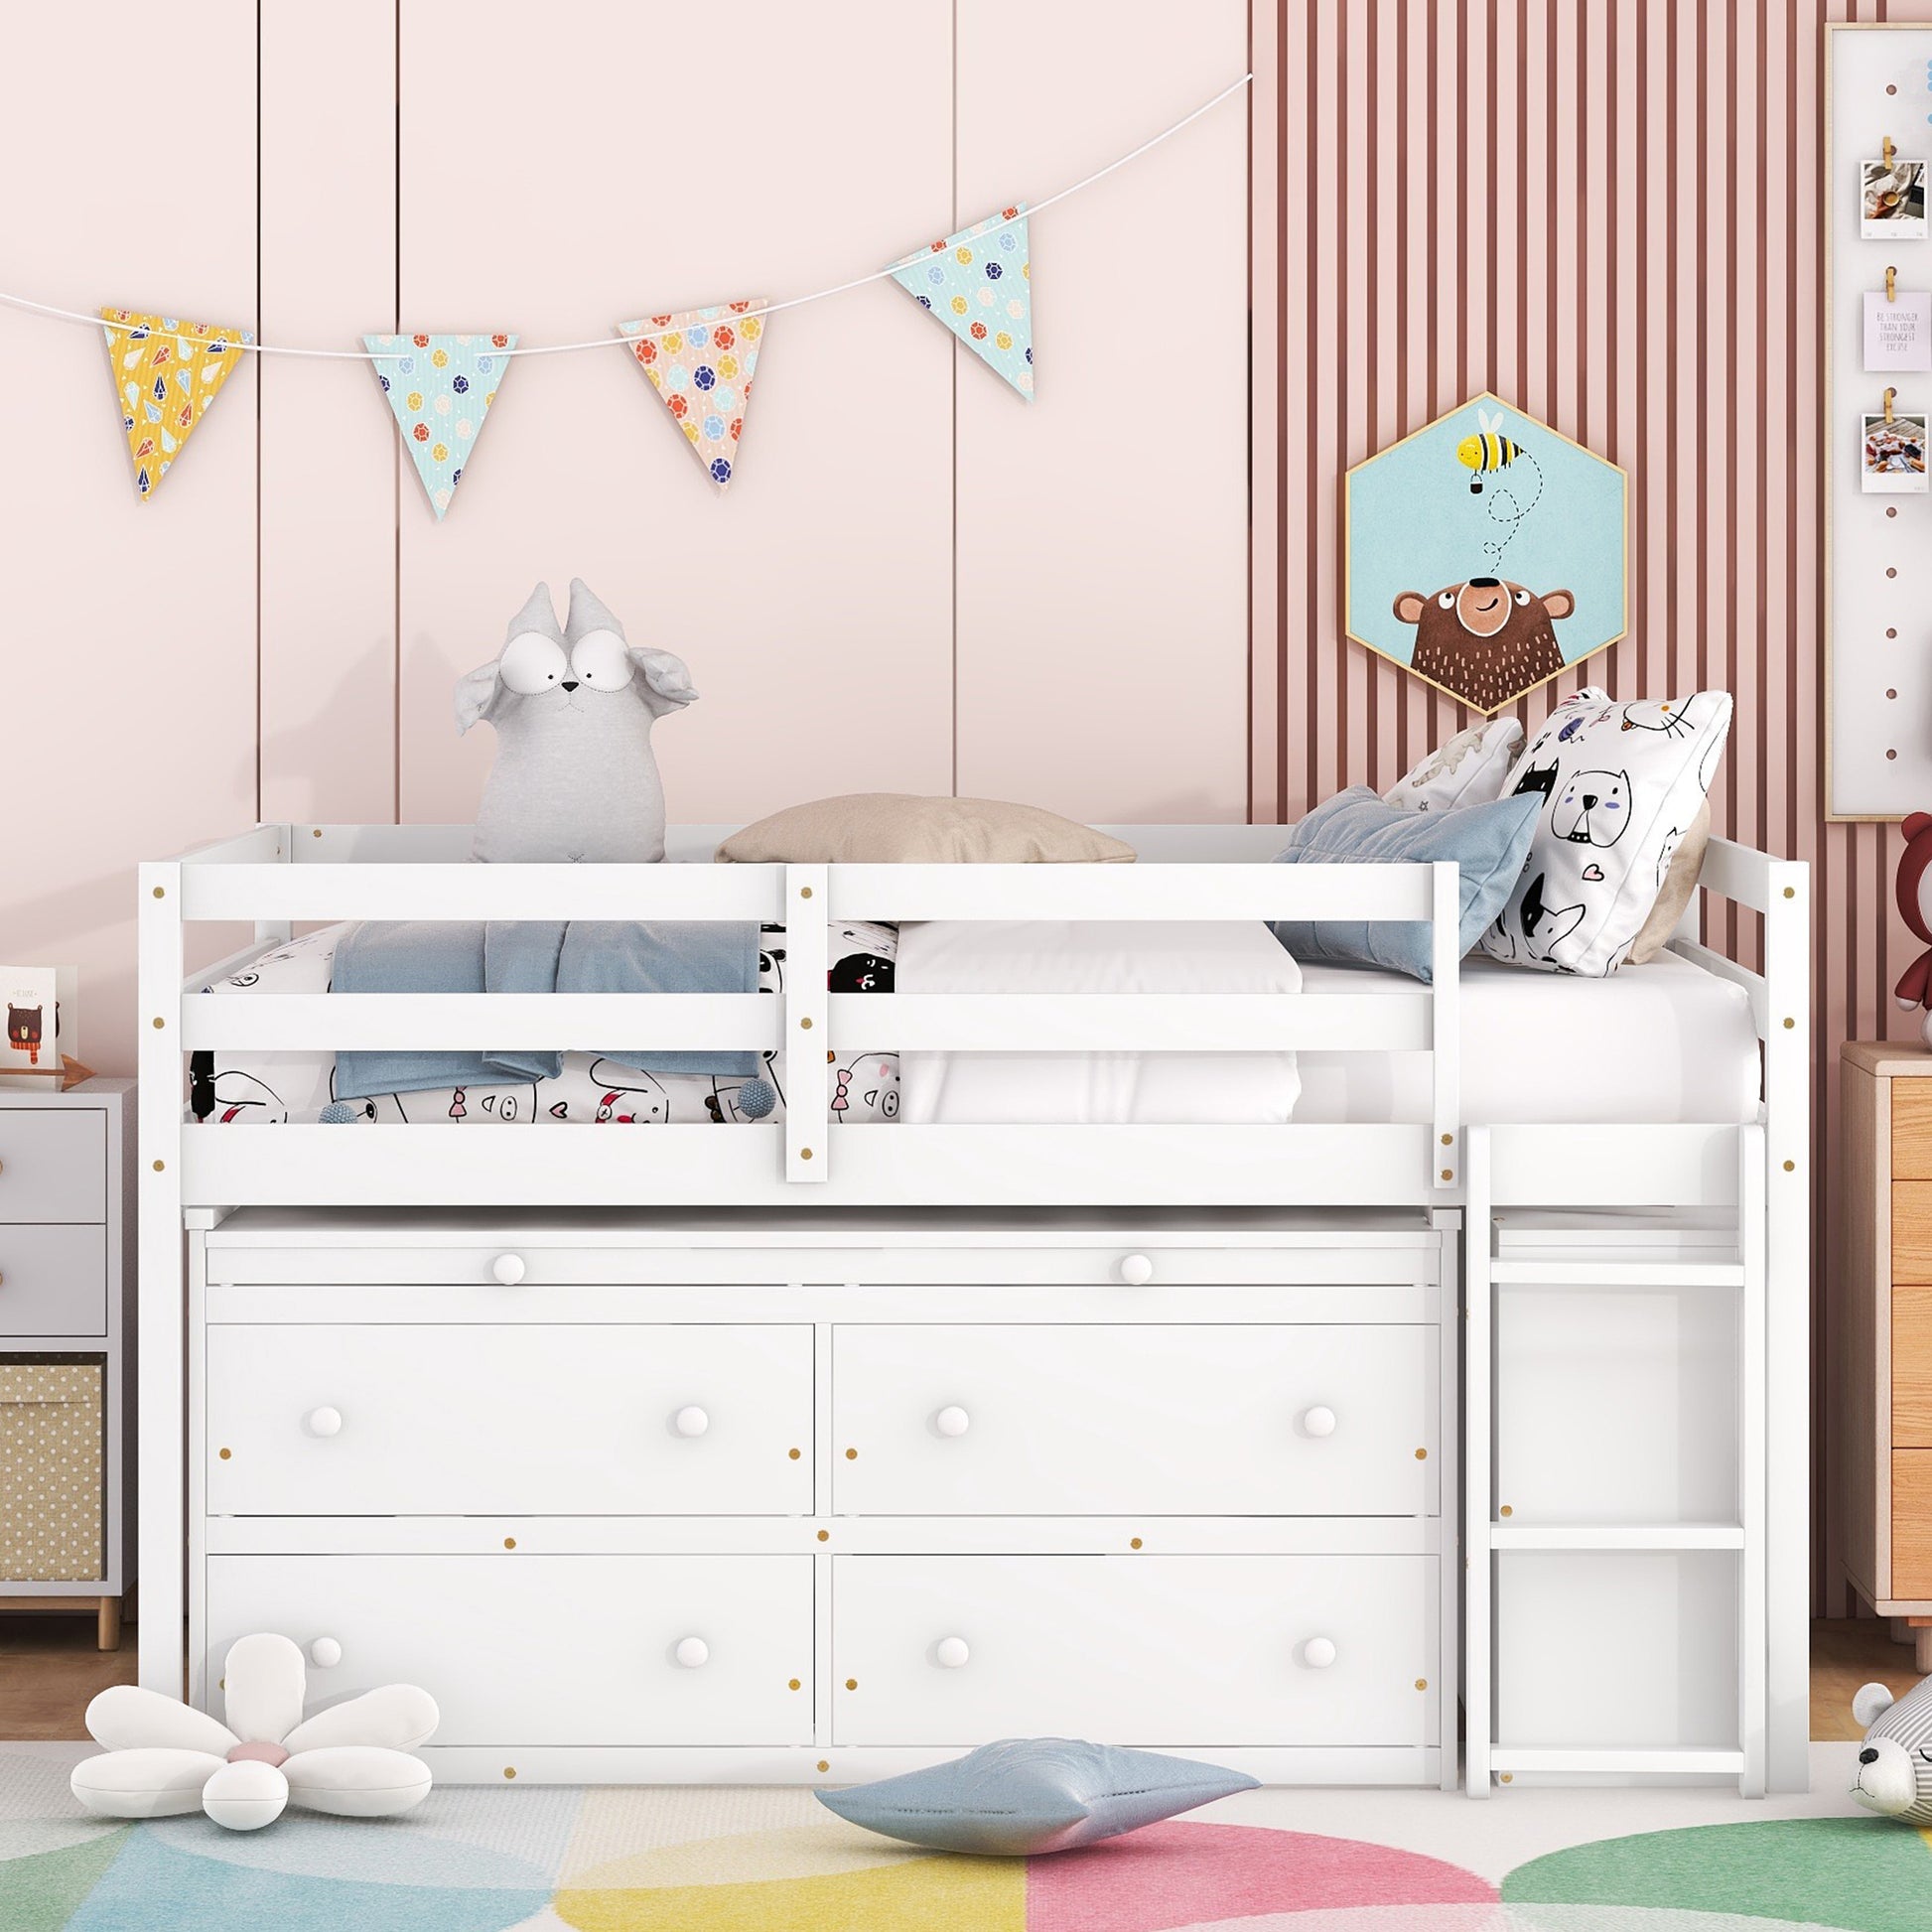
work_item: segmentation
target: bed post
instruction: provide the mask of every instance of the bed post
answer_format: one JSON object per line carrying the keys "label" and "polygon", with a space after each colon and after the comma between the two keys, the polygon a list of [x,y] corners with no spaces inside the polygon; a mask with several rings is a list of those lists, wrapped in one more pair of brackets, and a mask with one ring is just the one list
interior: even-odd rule
{"label": "bed post", "polygon": [[140,1498],[137,1554],[140,1596],[138,1683],[174,1699],[183,1695],[185,1547],[184,1528],[184,1245],[179,1155],[182,1135],[181,989],[185,971],[181,864],[152,862],[139,867],[138,943],[138,1283],[137,1381]]}
{"label": "bed post", "polygon": [[789,1182],[826,1181],[830,1168],[827,1089],[827,1055],[831,1041],[828,996],[827,924],[830,917],[829,871],[826,865],[788,864],[783,868],[786,940],[782,1034],[790,1088],[786,1098],[784,1175]]}
{"label": "bed post", "polygon": [[[1811,1169],[1809,1085],[1811,1066],[1809,867],[1802,862],[1769,862],[1764,919],[1765,1036],[1765,1413],[1770,1419],[1810,1416]],[[1766,1446],[1767,1740],[1766,1783],[1771,1792],[1801,1792],[1809,1789],[1810,1431],[1773,1425]]]}

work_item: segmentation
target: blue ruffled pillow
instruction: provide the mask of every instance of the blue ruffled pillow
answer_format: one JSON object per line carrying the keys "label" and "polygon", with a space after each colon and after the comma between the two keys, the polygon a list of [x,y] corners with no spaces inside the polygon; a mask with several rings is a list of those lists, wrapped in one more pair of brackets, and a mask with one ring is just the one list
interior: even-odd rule
{"label": "blue ruffled pillow", "polygon": [[[1295,827],[1276,863],[1332,864],[1454,861],[1459,865],[1459,943],[1466,955],[1508,900],[1529,854],[1543,796],[1535,792],[1507,796],[1482,804],[1425,813],[1388,805],[1367,786],[1354,786],[1326,800]],[[1324,960],[1379,965],[1427,982],[1433,980],[1429,925],[1423,922],[1275,921],[1270,929],[1297,961]]]}
{"label": "blue ruffled pillow", "polygon": [[950,1762],[849,1789],[816,1792],[819,1801],[843,1819],[886,1837],[935,1850],[1006,1857],[1052,1853],[1110,1838],[1259,1784],[1251,1776],[1187,1759],[1070,1739],[1040,1738],[994,1741]]}

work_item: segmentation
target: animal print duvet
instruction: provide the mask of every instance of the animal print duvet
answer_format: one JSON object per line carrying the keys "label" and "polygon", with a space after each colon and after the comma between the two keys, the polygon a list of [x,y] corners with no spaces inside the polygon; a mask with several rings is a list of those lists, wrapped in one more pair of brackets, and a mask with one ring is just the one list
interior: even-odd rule
{"label": "animal print duvet", "polygon": [[[389,1094],[349,1101],[336,1098],[333,1054],[222,1049],[192,1054],[189,1114],[195,1121],[213,1125],[368,1123],[703,1125],[784,1118],[785,1064],[782,1052],[766,1052],[761,1074],[743,1077],[654,1072],[591,1053],[567,1054],[555,1079]],[[328,992],[337,942],[347,927],[337,925],[274,947],[221,981],[191,981],[190,990],[278,995]],[[897,1118],[900,1062],[895,1052],[868,1052],[834,1059],[829,1117],[833,1124],[887,1122]],[[828,928],[829,987],[833,993],[892,992],[898,949],[896,926],[846,921]],[[777,994],[785,983],[785,928],[766,924],[760,934],[759,991]]]}

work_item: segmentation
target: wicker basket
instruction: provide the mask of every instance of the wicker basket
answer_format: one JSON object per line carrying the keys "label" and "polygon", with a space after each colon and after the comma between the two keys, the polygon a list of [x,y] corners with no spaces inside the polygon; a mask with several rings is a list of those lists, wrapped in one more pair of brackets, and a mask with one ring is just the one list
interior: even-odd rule
{"label": "wicker basket", "polygon": [[103,1368],[100,1361],[62,1357],[11,1357],[0,1360],[0,1582],[89,1582],[103,1575]]}

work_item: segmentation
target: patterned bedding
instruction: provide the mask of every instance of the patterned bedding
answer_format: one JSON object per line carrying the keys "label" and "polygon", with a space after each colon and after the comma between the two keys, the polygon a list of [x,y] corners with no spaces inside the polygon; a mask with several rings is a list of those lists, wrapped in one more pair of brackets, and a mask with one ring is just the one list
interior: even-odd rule
{"label": "patterned bedding", "polygon": [[[783,1119],[786,1068],[782,1052],[765,1053],[762,1073],[743,1078],[655,1071],[587,1052],[567,1054],[555,1079],[386,1094],[367,1099],[342,1100],[335,1093],[335,1059],[331,1053],[226,1049],[192,1054],[189,1114],[199,1122],[212,1125],[421,1123],[519,1125],[557,1123],[684,1125]],[[337,925],[271,948],[221,981],[192,981],[189,990],[278,995],[328,992],[336,945],[345,926]],[[899,1061],[896,1052],[867,1052],[834,1061],[829,1116],[834,1124],[887,1123],[899,1113]],[[891,993],[898,948],[896,927],[851,921],[828,928],[829,988],[838,993]],[[759,991],[782,991],[786,952],[783,926],[765,925],[760,936]]]}

